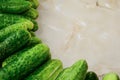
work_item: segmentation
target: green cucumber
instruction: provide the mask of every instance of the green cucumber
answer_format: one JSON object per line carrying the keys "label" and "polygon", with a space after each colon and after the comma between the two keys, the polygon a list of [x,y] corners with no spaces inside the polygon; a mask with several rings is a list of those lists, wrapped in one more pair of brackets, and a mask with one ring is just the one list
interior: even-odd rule
{"label": "green cucumber", "polygon": [[28,17],[18,15],[8,14],[0,13],[0,29],[2,29],[8,26],[19,23],[24,22],[29,20],[33,22],[32,23],[34,24],[33,30],[32,28],[32,31],[36,31],[38,29],[38,25],[36,21]]}
{"label": "green cucumber", "polygon": [[[32,37],[27,44],[17,51],[16,54],[14,54],[6,59],[2,62],[2,67],[3,67],[12,62],[14,61],[12,60],[16,60],[16,57],[14,56],[16,56],[20,53],[21,53],[26,50],[36,45],[41,43],[42,42],[39,38],[35,37]],[[11,58],[12,58],[12,59],[11,60]]]}
{"label": "green cucumber", "polygon": [[88,66],[86,61],[84,60],[80,60],[75,63],[70,67],[64,69],[59,75],[56,80],[84,80],[87,72]]}
{"label": "green cucumber", "polygon": [[26,44],[27,44],[27,43],[31,37],[29,32],[28,31],[23,29],[18,29],[20,30],[17,30],[12,34],[8,36],[6,36],[6,39],[4,41],[0,42],[0,61],[4,60],[6,58],[11,55],[16,51],[18,50]]}
{"label": "green cucumber", "polygon": [[16,2],[27,1],[31,2],[32,6],[32,8],[36,8],[35,9],[39,6],[39,1],[37,0],[1,0],[0,3],[1,1],[4,2]]}
{"label": "green cucumber", "polygon": [[96,73],[92,71],[88,71],[90,72],[87,72],[85,80],[99,80],[99,79]]}
{"label": "green cucumber", "polygon": [[62,64],[62,62],[61,61],[56,59],[53,59],[49,61],[44,64],[45,65],[39,66],[41,67],[35,70],[37,71],[34,72],[25,79],[26,80],[55,80],[58,75],[62,70],[63,69]]}
{"label": "green cucumber", "polygon": [[[16,59],[12,61],[12,62],[0,69],[0,80],[24,80],[22,79],[26,77],[25,76],[29,74],[39,66],[43,64],[45,62],[50,59],[49,49],[47,45],[43,44],[39,44],[35,45],[35,46],[23,51],[22,51],[18,54],[16,55],[18,56],[13,56],[17,58]],[[12,55],[11,58],[12,60]]]}
{"label": "green cucumber", "polygon": [[0,0],[0,10],[1,12],[10,13],[22,13],[26,11],[31,8],[32,5],[31,2],[27,1],[8,1]]}
{"label": "green cucumber", "polygon": [[119,76],[115,73],[109,73],[105,74],[102,80],[119,80]]}
{"label": "green cucumber", "polygon": [[[36,37],[32,37],[26,45],[16,52],[16,53],[9,57],[5,59],[2,63],[2,67],[6,66],[7,65],[15,60],[16,60],[17,56],[21,53],[36,45],[42,42],[41,41],[40,39]],[[11,58],[12,58],[12,59],[11,60]]]}
{"label": "green cucumber", "polygon": [[2,29],[6,27],[20,22],[25,20],[27,19],[17,17],[17,16],[10,14],[6,14],[0,13],[0,29]]}
{"label": "green cucumber", "polygon": [[24,16],[31,17],[29,18],[36,19],[37,18],[39,14],[37,10],[33,8],[30,9],[22,14]]}
{"label": "green cucumber", "polygon": [[29,30],[33,29],[33,23],[30,21],[28,20],[26,21],[12,25],[0,30],[0,42],[4,41],[4,40],[12,34],[14,34],[15,31],[16,33],[16,30],[22,29]]}

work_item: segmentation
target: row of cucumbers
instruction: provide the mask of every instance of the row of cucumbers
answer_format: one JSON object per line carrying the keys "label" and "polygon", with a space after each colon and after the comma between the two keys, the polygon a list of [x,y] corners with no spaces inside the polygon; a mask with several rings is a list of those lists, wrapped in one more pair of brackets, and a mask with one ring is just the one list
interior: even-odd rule
{"label": "row of cucumbers", "polygon": [[[1,64],[0,73],[0,80],[99,80],[97,75],[95,72],[89,71],[88,73],[88,65],[86,61],[86,60],[81,59],[76,62],[71,66],[64,69],[63,70],[63,65],[61,61],[57,59],[51,59],[51,56],[49,47],[45,44],[37,37],[36,36],[34,32],[38,29],[38,25],[35,19],[38,17],[38,13],[37,8],[39,4],[39,1],[37,0],[0,0],[0,60]],[[117,74],[113,73],[107,73],[103,78],[103,80],[119,80],[119,76]]]}

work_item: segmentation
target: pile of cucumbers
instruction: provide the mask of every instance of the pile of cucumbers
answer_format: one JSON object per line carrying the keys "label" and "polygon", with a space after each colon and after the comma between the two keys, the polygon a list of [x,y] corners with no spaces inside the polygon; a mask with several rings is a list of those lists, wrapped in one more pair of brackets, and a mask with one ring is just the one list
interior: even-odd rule
{"label": "pile of cucumbers", "polygon": [[[0,80],[99,80],[97,75],[95,72],[91,71],[87,71],[88,69],[88,65],[86,61],[86,60],[83,59],[79,60],[76,62],[71,66],[64,69],[63,70],[63,65],[61,61],[58,59],[51,59],[51,56],[49,47],[45,44],[37,37],[36,38],[35,31],[39,30],[38,29],[38,25],[35,19],[37,19],[38,15],[39,15],[37,9],[39,5],[39,1],[37,0],[0,0],[0,65],[1,63],[0,70]],[[119,76],[115,73],[107,73],[103,78],[103,80],[119,80]]]}

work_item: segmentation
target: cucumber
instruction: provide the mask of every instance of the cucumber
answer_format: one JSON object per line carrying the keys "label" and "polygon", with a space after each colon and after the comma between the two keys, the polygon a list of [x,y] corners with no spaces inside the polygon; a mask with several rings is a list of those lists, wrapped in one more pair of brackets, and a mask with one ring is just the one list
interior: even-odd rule
{"label": "cucumber", "polygon": [[27,1],[31,2],[32,6],[32,8],[36,8],[35,9],[39,6],[39,1],[37,0],[2,0],[0,1],[7,2],[16,2]]}
{"label": "cucumber", "polygon": [[0,13],[0,29],[2,29],[6,27],[17,23],[23,21],[27,19],[17,17],[11,14],[6,14]]}
{"label": "cucumber", "polygon": [[[26,77],[25,76],[29,74],[39,66],[43,64],[45,62],[50,59],[49,49],[47,45],[43,44],[39,44],[35,45],[35,46],[21,52],[15,56],[13,56],[17,58],[16,59],[12,61],[12,62],[0,69],[0,80],[24,80],[22,79]],[[12,60],[12,57],[11,58]]]}
{"label": "cucumber", "polygon": [[22,29],[29,30],[33,29],[33,23],[30,21],[28,20],[26,21],[12,25],[0,30],[0,42],[4,41],[4,40],[12,34],[14,34],[15,31],[16,33],[16,30]]}
{"label": "cucumber", "polygon": [[22,14],[24,16],[31,17],[29,18],[36,19],[37,18],[39,14],[37,10],[33,8],[30,9]]}
{"label": "cucumber", "polygon": [[56,59],[51,59],[53,60],[50,60],[43,65],[41,66],[29,76],[24,80],[55,80],[58,75],[62,70],[63,69],[62,64],[62,62],[61,61]]}
{"label": "cucumber", "polygon": [[31,19],[28,17],[18,15],[8,14],[0,13],[0,29],[2,29],[8,26],[19,23],[24,22],[29,20],[33,22],[32,23],[34,24],[33,30],[32,28],[32,31],[36,31],[38,29],[38,25],[36,21],[32,19]]}
{"label": "cucumber", "polygon": [[115,73],[111,73],[113,72],[105,74],[102,80],[119,80],[119,76]]}
{"label": "cucumber", "polygon": [[[7,65],[15,60],[16,60],[17,56],[21,53],[25,51],[38,44],[42,42],[41,41],[40,39],[36,37],[32,37],[26,45],[19,50],[14,54],[6,59],[2,62],[2,67],[6,66]],[[11,58],[12,58],[12,59],[11,60]]]}
{"label": "cucumber", "polygon": [[10,36],[6,36],[7,38],[3,41],[0,43],[0,61],[4,60],[6,58],[11,55],[16,51],[18,50],[26,44],[27,44],[27,43],[31,37],[29,32],[28,31],[23,29],[18,29],[20,30],[17,30],[12,34]]}
{"label": "cucumber", "polygon": [[32,5],[31,2],[27,1],[8,1],[0,0],[0,10],[1,12],[10,13],[22,13],[26,11],[31,8]]}
{"label": "cucumber", "polygon": [[80,60],[75,63],[70,67],[64,69],[58,76],[56,80],[84,80],[87,72],[88,66],[86,61],[84,60]]}
{"label": "cucumber", "polygon": [[92,71],[88,71],[90,72],[87,72],[85,80],[99,80],[99,79],[96,73]]}

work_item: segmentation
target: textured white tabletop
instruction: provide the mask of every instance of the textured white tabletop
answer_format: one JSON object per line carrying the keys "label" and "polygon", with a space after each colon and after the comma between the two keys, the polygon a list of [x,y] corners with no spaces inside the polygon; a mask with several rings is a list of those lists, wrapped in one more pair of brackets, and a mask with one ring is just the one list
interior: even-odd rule
{"label": "textured white tabletop", "polygon": [[74,62],[80,59],[86,59],[88,62],[89,66],[89,70],[92,70],[96,72],[100,75],[111,71],[116,71],[114,72],[120,73],[120,62],[119,64],[120,58],[120,0],[40,0],[40,4],[39,11],[40,16],[38,20],[39,24],[39,30],[36,34],[47,44],[48,44],[51,49],[52,57],[54,58],[58,58],[62,60],[65,67],[72,65]]}

